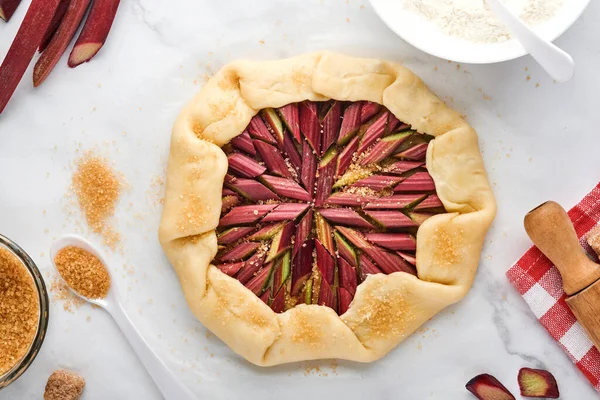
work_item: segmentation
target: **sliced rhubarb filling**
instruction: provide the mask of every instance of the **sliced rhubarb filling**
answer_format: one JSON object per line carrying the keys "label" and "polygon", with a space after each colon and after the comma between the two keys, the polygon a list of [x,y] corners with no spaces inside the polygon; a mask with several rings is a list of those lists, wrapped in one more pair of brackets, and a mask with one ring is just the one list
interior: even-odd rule
{"label": "sliced rhubarb filling", "polygon": [[389,274],[399,272],[416,275],[416,233],[420,225],[432,215],[445,212],[443,205],[436,193],[434,181],[426,170],[425,157],[431,136],[417,133],[379,104],[368,102],[305,102],[286,105],[278,109],[264,109],[252,119],[246,130],[223,147],[230,164],[223,188],[221,218],[217,231],[219,250],[213,262],[222,272],[237,279],[276,312],[282,312],[301,303],[329,306],[341,315],[348,309],[358,286],[371,274]]}

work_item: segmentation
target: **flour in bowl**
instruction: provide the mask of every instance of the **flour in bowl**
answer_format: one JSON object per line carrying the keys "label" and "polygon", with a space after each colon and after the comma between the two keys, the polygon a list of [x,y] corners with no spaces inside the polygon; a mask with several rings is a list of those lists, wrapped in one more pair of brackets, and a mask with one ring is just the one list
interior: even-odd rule
{"label": "flour in bowl", "polygon": [[[475,42],[502,42],[511,38],[510,33],[506,27],[496,19],[484,0],[404,0],[406,8],[419,13],[436,24],[443,32],[451,36],[460,38]],[[555,16],[562,5],[564,0],[503,0],[511,11],[529,25],[534,25],[548,20]]]}

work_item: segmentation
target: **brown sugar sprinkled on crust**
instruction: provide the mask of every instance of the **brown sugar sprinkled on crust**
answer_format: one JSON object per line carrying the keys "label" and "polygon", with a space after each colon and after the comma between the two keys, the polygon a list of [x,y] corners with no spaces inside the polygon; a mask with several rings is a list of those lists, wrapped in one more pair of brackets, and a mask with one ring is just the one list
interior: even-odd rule
{"label": "brown sugar sprinkled on crust", "polygon": [[464,232],[462,228],[453,229],[445,225],[441,225],[436,227],[433,235],[432,242],[435,243],[434,250],[434,258],[437,264],[441,266],[451,266],[461,262],[463,257],[461,249],[464,247]]}
{"label": "brown sugar sprinkled on crust", "polygon": [[304,313],[294,313],[290,320],[291,324],[294,325],[292,340],[293,342],[305,344],[311,347],[322,345],[322,334],[320,330],[316,329],[314,322]]}
{"label": "brown sugar sprinkled on crust", "polygon": [[82,393],[85,385],[85,380],[80,376],[72,372],[63,370],[57,370],[52,373],[47,382],[44,394],[44,400],[76,400],[80,399]]}
{"label": "brown sugar sprinkled on crust", "polygon": [[10,251],[0,246],[0,376],[12,368],[24,357],[31,345],[36,334],[39,318],[39,302],[37,292],[32,279],[22,262]]}
{"label": "brown sugar sprinkled on crust", "polygon": [[93,299],[100,299],[106,297],[110,288],[111,280],[108,271],[100,259],[93,254],[83,249],[71,245],[60,250],[55,257],[54,261],[59,272],[67,284],[75,291],[82,296]]}

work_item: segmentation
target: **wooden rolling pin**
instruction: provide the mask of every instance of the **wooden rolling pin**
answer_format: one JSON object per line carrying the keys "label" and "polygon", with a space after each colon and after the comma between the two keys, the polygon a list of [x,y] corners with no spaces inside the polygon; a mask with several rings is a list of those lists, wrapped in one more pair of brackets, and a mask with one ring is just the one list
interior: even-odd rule
{"label": "wooden rolling pin", "polygon": [[524,223],[526,231],[533,242],[552,262],[562,274],[564,292],[568,295],[566,302],[596,347],[600,350],[600,265],[590,260],[579,243],[574,227],[565,210],[557,203],[551,201],[544,203],[532,210],[525,216]]}

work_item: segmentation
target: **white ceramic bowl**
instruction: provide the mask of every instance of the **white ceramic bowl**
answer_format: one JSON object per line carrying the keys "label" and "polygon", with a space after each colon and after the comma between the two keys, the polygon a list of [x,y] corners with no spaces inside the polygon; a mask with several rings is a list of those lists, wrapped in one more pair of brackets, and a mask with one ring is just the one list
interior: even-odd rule
{"label": "white ceramic bowl", "polygon": [[[513,59],[528,54],[519,42],[513,39],[500,43],[474,43],[466,40],[448,36],[439,29],[436,24],[417,13],[404,9],[404,0],[370,0],[372,7],[388,27],[409,43],[423,51],[438,57],[458,62],[477,64],[483,64],[499,62]],[[555,17],[550,20],[537,25],[534,30],[545,39],[554,40],[567,30],[579,17],[589,4],[590,0],[564,0],[564,4]]]}

